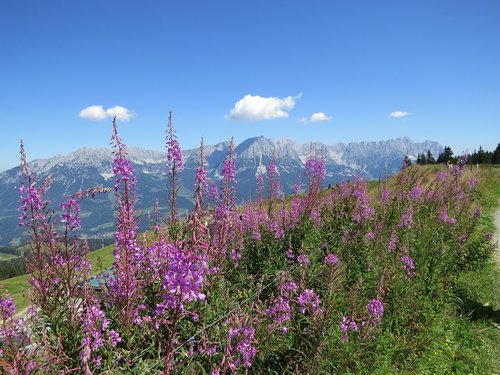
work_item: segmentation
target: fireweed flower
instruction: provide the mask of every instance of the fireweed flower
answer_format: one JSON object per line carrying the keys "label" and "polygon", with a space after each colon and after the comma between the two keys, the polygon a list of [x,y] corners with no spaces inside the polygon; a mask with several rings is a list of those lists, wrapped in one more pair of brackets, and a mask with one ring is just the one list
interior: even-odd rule
{"label": "fireweed flower", "polygon": [[406,211],[403,212],[402,216],[398,225],[398,227],[402,227],[411,228],[413,225],[413,207],[409,207]]}
{"label": "fireweed flower", "polygon": [[366,239],[370,241],[373,241],[374,240],[376,236],[374,232],[372,231],[370,231],[366,233]]}
{"label": "fireweed flower", "polygon": [[403,268],[406,274],[407,279],[408,278],[416,275],[415,270],[414,262],[412,258],[408,255],[402,255],[400,259],[403,265]]}
{"label": "fireweed flower", "polygon": [[290,299],[286,295],[282,295],[275,299],[272,306],[266,310],[266,314],[272,319],[272,323],[267,327],[271,328],[276,327],[280,327],[281,333],[286,333],[288,328],[283,325],[291,319],[292,309],[290,305]]}
{"label": "fireweed flower", "polygon": [[478,179],[473,178],[467,181],[467,185],[470,190],[473,190],[477,185],[479,181],[478,180]]}
{"label": "fireweed flower", "polygon": [[463,234],[461,235],[460,235],[458,239],[460,244],[463,245],[467,242],[468,238],[468,235],[467,234]]}
{"label": "fireweed flower", "polygon": [[255,341],[254,337],[255,333],[255,329],[245,326],[240,328],[230,328],[228,332],[228,350],[231,355],[231,360],[230,367],[233,371],[242,366],[249,368],[252,366],[253,359],[257,353],[255,346]]}
{"label": "fireweed flower", "polygon": [[464,154],[460,156],[456,164],[453,169],[454,172],[457,176],[461,174],[465,165],[466,165],[469,158],[469,156],[468,154]]}
{"label": "fireweed flower", "polygon": [[165,291],[162,303],[157,305],[156,310],[156,315],[161,315],[167,309],[175,309],[179,307],[180,311],[184,311],[184,303],[196,300],[204,300],[206,295],[201,292],[204,282],[204,278],[207,271],[207,263],[204,255],[202,254],[195,256],[189,252],[183,251],[163,241],[159,241],[152,244],[149,250],[153,254],[152,270],[159,278],[163,279],[163,290]]}
{"label": "fireweed flower", "polygon": [[421,197],[423,193],[423,189],[417,184],[411,189],[410,196],[413,200],[417,200]]}
{"label": "fireweed flower", "polygon": [[343,342],[347,342],[349,339],[349,331],[358,331],[358,326],[353,316],[350,319],[344,316],[343,316],[339,325],[340,330],[343,334],[342,339]]}
{"label": "fireweed flower", "polygon": [[79,218],[80,208],[78,200],[74,199],[71,199],[67,201],[60,204],[60,208],[62,209],[61,219],[61,223],[66,224],[68,229],[70,231],[81,227],[81,223]]}
{"label": "fireweed flower", "polygon": [[371,203],[369,195],[366,189],[366,181],[363,180],[358,176],[353,186],[352,194],[356,199],[356,203],[352,213],[352,221],[359,224],[363,223],[369,220],[374,216],[375,212],[374,208],[370,205]]}
{"label": "fireweed flower", "polygon": [[325,161],[321,158],[316,157],[311,151],[311,154],[306,162],[305,169],[305,173],[308,179],[308,193],[305,199],[306,210],[313,206],[321,190],[321,186],[323,182],[324,178],[326,174]]}
{"label": "fireweed flower", "polygon": [[382,301],[376,298],[374,298],[369,301],[366,307],[371,317],[371,320],[376,324],[377,324],[381,321],[383,314],[384,309]]}
{"label": "fireweed flower", "polygon": [[321,224],[321,214],[319,210],[313,209],[310,214],[310,219],[315,225],[319,227]]}
{"label": "fireweed flower", "polygon": [[[44,193],[44,189],[42,187],[38,187],[32,186],[26,187],[22,184],[20,188],[21,198],[21,204],[18,209],[21,213],[19,226],[25,226],[30,225],[36,220],[43,220],[45,216],[43,212],[43,208],[48,201],[43,201],[42,197]],[[35,216],[31,218],[31,223],[26,223],[28,212],[31,208],[31,206],[36,214]]]}
{"label": "fireweed flower", "polygon": [[437,171],[436,177],[436,181],[441,181],[446,179],[449,175],[449,173],[444,171],[439,171],[438,173]]}
{"label": "fireweed flower", "polygon": [[9,292],[5,292],[5,297],[3,294],[0,298],[0,313],[4,321],[14,315],[16,311],[14,302],[14,298],[10,296]]}
{"label": "fireweed flower", "polygon": [[275,239],[283,239],[285,236],[284,230],[278,222],[274,221],[270,223],[269,230],[274,233]]}
{"label": "fireweed flower", "polygon": [[302,214],[304,209],[304,205],[302,199],[298,197],[293,197],[291,203],[289,219],[291,221],[289,222],[290,228],[293,228],[300,223]]}
{"label": "fireweed flower", "polygon": [[175,174],[183,172],[184,167],[181,149],[173,128],[172,119],[172,113],[170,110],[167,131],[167,164],[168,172]]}
{"label": "fireweed flower", "polygon": [[318,313],[323,312],[319,305],[320,304],[320,300],[318,295],[314,293],[311,289],[305,289],[299,296],[297,301],[300,306],[299,311],[304,315],[308,310],[314,317]]}
{"label": "fireweed flower", "polygon": [[138,302],[140,284],[138,280],[138,275],[140,271],[140,265],[144,259],[143,249],[137,242],[137,233],[138,228],[135,205],[138,200],[136,182],[133,168],[129,161],[125,159],[126,151],[125,146],[118,134],[116,121],[116,117],[113,122],[113,134],[111,140],[114,158],[115,188],[117,200],[117,222],[115,236],[115,248],[113,252],[115,259],[113,263],[113,272],[115,279],[109,280],[108,284],[112,301],[118,308],[121,322],[128,327],[133,324],[134,311]]}
{"label": "fireweed flower", "polygon": [[310,265],[310,261],[309,257],[305,254],[303,254],[298,256],[297,260],[300,264],[301,266],[306,267]]}
{"label": "fireweed flower", "polygon": [[439,216],[440,220],[444,223],[450,224],[454,224],[457,223],[457,219],[453,217],[449,217],[446,209],[444,207],[440,212]]}
{"label": "fireweed flower", "polygon": [[168,176],[168,188],[170,189],[169,196],[170,220],[171,223],[176,223],[177,219],[177,214],[175,205],[176,201],[176,195],[179,188],[177,180],[179,175],[181,174],[184,168],[181,149],[178,142],[173,128],[172,117],[172,111],[169,112],[168,124],[166,133],[167,159],[166,165]]}
{"label": "fireweed flower", "polygon": [[112,330],[108,332],[108,338],[112,346],[114,347],[123,340],[121,339],[120,335],[114,330]]}
{"label": "fireweed flower", "polygon": [[384,188],[382,192],[381,191],[380,199],[382,203],[383,204],[385,205],[390,200],[391,196],[391,191],[389,189],[385,188]]}
{"label": "fireweed flower", "polygon": [[104,312],[100,310],[100,308],[95,305],[91,305],[86,307],[82,314],[83,324],[83,330],[84,336],[82,340],[82,350],[79,356],[82,358],[90,353],[94,352],[105,346],[106,342],[109,342],[111,346],[116,346],[117,343],[121,342],[121,338],[119,334],[113,330],[110,331],[106,337],[105,332],[108,328],[110,324],[109,320],[105,316]]}
{"label": "fireweed flower", "polygon": [[390,239],[388,245],[388,249],[390,252],[394,252],[396,250],[399,239],[395,231],[393,230],[391,234]]}
{"label": "fireweed flower", "polygon": [[301,183],[301,177],[299,174],[297,181],[294,185],[294,195],[298,195],[299,191],[300,193]]}
{"label": "fireweed flower", "polygon": [[327,265],[336,265],[338,262],[339,261],[337,255],[332,253],[330,254],[329,254],[323,259],[323,263]]}

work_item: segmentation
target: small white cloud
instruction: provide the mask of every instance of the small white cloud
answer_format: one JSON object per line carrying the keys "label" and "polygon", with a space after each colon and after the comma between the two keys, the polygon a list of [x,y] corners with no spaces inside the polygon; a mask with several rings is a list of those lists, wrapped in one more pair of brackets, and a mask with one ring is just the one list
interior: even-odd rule
{"label": "small white cloud", "polygon": [[327,121],[331,119],[331,117],[327,116],[325,113],[321,112],[316,112],[318,113],[313,113],[311,116],[310,121],[313,122]]}
{"label": "small white cloud", "polygon": [[79,113],[79,117],[96,121],[102,120],[106,118],[107,114],[102,105],[93,105],[84,109]]}
{"label": "small white cloud", "polygon": [[102,105],[93,105],[83,109],[79,114],[79,117],[92,120],[97,121],[103,120],[107,118],[113,118],[115,115],[118,120],[127,121],[131,119],[134,115],[130,110],[126,108],[121,106],[117,106],[111,107],[105,110]]}
{"label": "small white cloud", "polygon": [[390,116],[394,118],[400,118],[405,117],[409,115],[409,112],[403,111],[394,111],[390,113]]}
{"label": "small white cloud", "polygon": [[328,121],[332,118],[331,117],[322,112],[316,112],[315,114],[314,112],[308,120],[306,117],[303,117],[298,121],[305,124],[312,122]]}
{"label": "small white cloud", "polygon": [[249,121],[269,120],[272,119],[288,117],[288,112],[294,108],[296,100],[300,98],[302,94],[293,97],[290,96],[283,98],[246,95],[235,104],[228,115],[225,116],[226,119],[239,119]]}
{"label": "small white cloud", "polygon": [[115,115],[117,119],[120,120],[124,121],[128,121],[133,117],[133,113],[126,108],[121,106],[116,106],[109,108],[106,110],[106,114],[110,117],[114,117]]}

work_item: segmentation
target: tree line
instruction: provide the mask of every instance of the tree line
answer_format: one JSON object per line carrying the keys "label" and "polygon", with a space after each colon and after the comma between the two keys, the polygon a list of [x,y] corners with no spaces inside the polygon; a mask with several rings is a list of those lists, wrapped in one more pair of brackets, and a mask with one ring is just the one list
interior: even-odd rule
{"label": "tree line", "polygon": [[[459,155],[455,157],[452,150],[450,146],[445,146],[443,152],[440,153],[436,159],[429,149],[426,153],[419,153],[417,157],[416,163],[420,165],[432,164],[441,163],[448,163],[455,164],[461,156]],[[500,142],[494,151],[486,151],[480,145],[479,150],[475,150],[472,154],[468,155],[468,163],[473,164],[500,164]]]}

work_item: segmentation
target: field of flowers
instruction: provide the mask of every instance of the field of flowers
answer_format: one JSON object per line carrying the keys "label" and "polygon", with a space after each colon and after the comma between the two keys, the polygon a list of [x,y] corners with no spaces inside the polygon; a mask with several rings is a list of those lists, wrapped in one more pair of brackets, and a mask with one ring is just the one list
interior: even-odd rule
{"label": "field of flowers", "polygon": [[462,274],[483,268],[493,249],[487,218],[481,211],[477,176],[472,172],[464,173],[465,155],[453,169],[437,167],[431,178],[416,166],[403,165],[400,174],[377,185],[376,191],[368,192],[366,182],[359,178],[324,190],[325,167],[320,153],[311,152],[303,176],[308,188],[302,193],[299,180],[294,197],[283,197],[276,161],[269,162],[266,175],[257,175],[256,200],[236,205],[237,180],[233,141],[223,165],[220,181],[207,181],[202,142],[196,176],[193,210],[184,222],[179,219],[175,209],[176,195],[183,168],[182,154],[170,118],[167,133],[167,192],[170,214],[164,219],[156,211],[150,219],[151,230],[144,237],[137,234],[137,212],[140,202],[134,172],[114,121],[112,140],[117,208],[116,238],[112,271],[101,276],[99,292],[89,284],[92,271],[84,241],[70,241],[79,225],[79,202],[106,191],[92,187],[60,204],[61,215],[57,218],[44,196],[52,181],[39,181],[31,172],[22,146],[21,151],[21,225],[25,226],[29,253],[27,268],[30,278],[32,307],[23,318],[14,318],[15,306],[7,290],[1,290],[0,311],[2,317],[0,354],[4,371],[15,373],[212,373],[292,373],[296,374],[398,372],[412,371],[416,360],[431,346],[434,323],[444,312],[447,301],[453,296],[454,281]]}

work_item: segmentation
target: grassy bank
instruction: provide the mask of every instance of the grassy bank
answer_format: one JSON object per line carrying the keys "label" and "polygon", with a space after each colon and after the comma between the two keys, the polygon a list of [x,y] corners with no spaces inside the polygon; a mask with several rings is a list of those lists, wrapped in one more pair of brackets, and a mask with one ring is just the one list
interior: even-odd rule
{"label": "grassy bank", "polygon": [[[28,307],[28,299],[27,292],[29,291],[28,274],[15,277],[0,281],[0,285],[7,289],[13,298],[18,311],[22,311]],[[93,274],[99,273],[110,267],[113,261],[113,246],[111,245],[95,251],[89,254],[89,257],[92,263]]]}
{"label": "grassy bank", "polygon": [[[453,288],[449,294],[443,297],[441,303],[441,313],[429,328],[428,337],[429,347],[415,363],[415,368],[419,373],[436,374],[450,373],[465,374],[500,374],[500,264],[492,256],[485,266],[479,269],[463,273],[453,280]],[[495,228],[491,215],[500,208],[500,167],[493,165],[481,165],[480,170],[480,188],[477,193],[483,210],[481,224],[484,232],[492,232],[500,228]],[[476,167],[465,171],[469,175],[477,173]]]}

